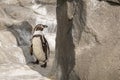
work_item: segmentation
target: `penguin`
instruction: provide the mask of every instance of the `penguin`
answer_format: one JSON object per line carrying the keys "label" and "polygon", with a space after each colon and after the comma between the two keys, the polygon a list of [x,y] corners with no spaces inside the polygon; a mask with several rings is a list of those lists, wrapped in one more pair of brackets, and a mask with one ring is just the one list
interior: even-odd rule
{"label": "penguin", "polygon": [[30,54],[35,56],[36,60],[34,63],[36,64],[40,64],[42,66],[40,67],[46,68],[47,66],[47,64],[48,58],[50,54],[50,50],[48,42],[45,37],[43,33],[44,28],[47,28],[48,26],[41,24],[39,24],[35,26],[33,30],[31,41],[31,45]]}

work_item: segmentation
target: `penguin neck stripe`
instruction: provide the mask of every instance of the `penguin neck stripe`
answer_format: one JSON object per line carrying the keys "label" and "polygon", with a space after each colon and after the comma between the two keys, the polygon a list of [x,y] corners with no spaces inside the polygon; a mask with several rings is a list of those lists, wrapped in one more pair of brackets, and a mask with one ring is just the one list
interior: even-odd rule
{"label": "penguin neck stripe", "polygon": [[43,32],[41,31],[36,31],[32,34],[35,35],[43,35]]}

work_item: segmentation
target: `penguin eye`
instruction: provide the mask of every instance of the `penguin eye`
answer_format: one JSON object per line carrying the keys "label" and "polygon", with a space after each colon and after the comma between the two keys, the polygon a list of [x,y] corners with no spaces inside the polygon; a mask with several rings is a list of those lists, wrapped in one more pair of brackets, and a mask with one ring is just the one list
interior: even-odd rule
{"label": "penguin eye", "polygon": [[47,25],[43,25],[44,29],[45,28],[49,27]]}
{"label": "penguin eye", "polygon": [[40,25],[39,27],[37,27],[36,31],[41,30],[41,29]]}
{"label": "penguin eye", "polygon": [[40,30],[40,27],[38,27],[37,30]]}

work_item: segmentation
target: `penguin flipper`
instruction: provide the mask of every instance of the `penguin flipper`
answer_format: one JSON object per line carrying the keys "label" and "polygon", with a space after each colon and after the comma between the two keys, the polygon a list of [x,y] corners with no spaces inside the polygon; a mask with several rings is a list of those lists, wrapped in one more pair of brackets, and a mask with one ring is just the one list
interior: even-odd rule
{"label": "penguin flipper", "polygon": [[34,45],[31,45],[30,48],[30,55],[33,55],[33,47],[32,46]]}

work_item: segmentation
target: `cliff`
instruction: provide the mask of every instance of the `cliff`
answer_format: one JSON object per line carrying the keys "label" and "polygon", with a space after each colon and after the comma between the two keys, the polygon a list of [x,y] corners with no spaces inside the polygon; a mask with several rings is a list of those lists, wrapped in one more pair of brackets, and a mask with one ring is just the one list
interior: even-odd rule
{"label": "cliff", "polygon": [[56,61],[54,65],[56,66],[56,70],[54,67],[54,72],[56,71],[56,75],[58,80],[119,80],[120,73],[119,68],[120,70],[120,52],[119,54],[120,48],[120,43],[119,39],[120,31],[120,19],[119,21],[120,15],[120,1],[118,0],[57,0],[57,6],[56,10],[57,14],[57,20],[58,24],[57,28],[56,49]]}

